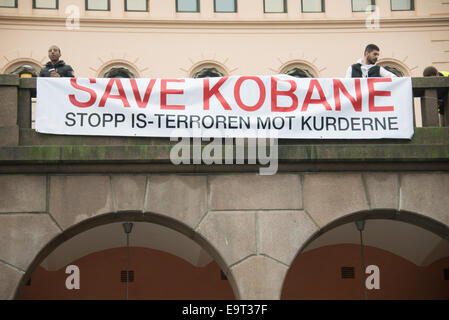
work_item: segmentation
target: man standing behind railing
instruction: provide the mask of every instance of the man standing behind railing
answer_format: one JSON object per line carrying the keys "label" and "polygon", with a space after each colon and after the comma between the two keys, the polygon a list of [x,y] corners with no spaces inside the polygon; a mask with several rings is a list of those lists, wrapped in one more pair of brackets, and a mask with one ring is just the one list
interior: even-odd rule
{"label": "man standing behind railing", "polygon": [[379,56],[380,50],[378,46],[373,44],[369,44],[365,49],[364,53],[364,57],[358,61],[358,63],[351,65],[348,69],[346,74],[346,78],[365,78],[371,77],[394,78],[398,77],[384,68],[376,65]]}
{"label": "man standing behind railing", "polygon": [[[449,77],[449,72],[443,71],[438,71],[435,67],[431,66],[424,68],[423,75],[425,77]],[[442,97],[440,92],[439,91],[438,98],[438,110],[440,114],[444,114],[443,106],[444,100],[443,95]]]}
{"label": "man standing behind railing", "polygon": [[424,77],[439,77],[437,76],[445,77],[449,77],[449,72],[443,71],[438,71],[435,67],[431,66],[430,66],[426,68],[425,67],[423,74]]}
{"label": "man standing behind railing", "polygon": [[44,67],[41,71],[39,77],[67,77],[74,78],[74,71],[71,66],[66,64],[63,60],[60,60],[61,55],[61,51],[59,47],[54,45],[49,48],[48,52],[48,56],[50,60]]}

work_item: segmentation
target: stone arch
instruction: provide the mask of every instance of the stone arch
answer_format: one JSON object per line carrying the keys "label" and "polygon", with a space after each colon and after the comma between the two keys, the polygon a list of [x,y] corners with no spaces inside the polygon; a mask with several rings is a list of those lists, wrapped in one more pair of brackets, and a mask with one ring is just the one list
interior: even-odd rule
{"label": "stone arch", "polygon": [[[444,240],[449,241],[449,225],[443,223],[432,218],[425,214],[421,214],[414,212],[402,210],[400,212],[393,209],[375,209],[373,210],[366,210],[355,212],[342,216],[336,218],[330,221],[324,226],[318,229],[307,238],[301,245],[295,257],[289,267],[282,282],[282,292],[287,283],[288,274],[292,267],[294,262],[304,251],[309,245],[326,233],[341,226],[359,221],[382,220],[387,220],[406,223],[426,230],[440,237]],[[388,249],[380,248],[389,252]],[[356,228],[354,224],[354,229]]]}
{"label": "stone arch", "polygon": [[138,68],[128,61],[121,59],[114,59],[116,60],[109,61],[102,66],[97,73],[97,77],[102,78],[127,77],[128,78],[140,78],[141,76],[138,70]]}
{"label": "stone arch", "polygon": [[7,74],[16,74],[20,76],[21,76],[22,73],[28,73],[32,75],[32,77],[36,77],[40,74],[39,73],[42,68],[40,62],[33,59],[15,59],[6,65],[3,69],[2,73]]}
{"label": "stone arch", "polygon": [[168,216],[152,212],[132,211],[121,211],[108,213],[85,219],[75,224],[56,236],[43,246],[34,258],[21,278],[16,288],[13,299],[18,299],[32,273],[53,250],[66,241],[90,229],[111,223],[124,222],[143,222],[157,224],[178,232],[189,238],[195,242],[208,252],[226,275],[229,281],[236,299],[238,291],[236,287],[236,282],[233,276],[220,253],[207,239],[183,222]]}
{"label": "stone arch", "polygon": [[399,213],[394,210],[383,209],[381,210],[372,210],[353,213],[338,218],[330,222],[325,226],[316,232],[303,243],[298,253],[299,254],[313,241],[325,233],[341,225],[362,220],[377,220],[381,219],[398,221],[408,223],[422,228],[439,236],[444,239],[449,239],[449,226],[442,223],[430,217],[425,215],[407,211],[402,211]]}
{"label": "stone arch", "polygon": [[[428,230],[449,241],[449,199],[445,191],[449,186],[449,175],[444,173],[426,172],[411,173],[367,172],[331,173],[307,173],[302,175],[302,211],[285,218],[284,226],[273,235],[281,240],[279,244],[282,248],[288,248],[288,250],[272,250],[266,253],[283,264],[286,268],[282,282],[279,286],[279,297],[284,286],[285,278],[296,257],[301,253],[310,241],[328,230],[341,224],[363,219],[388,219],[406,222]],[[293,235],[285,238],[284,234]]]}
{"label": "stone arch", "polygon": [[318,78],[319,76],[319,72],[317,68],[311,63],[307,61],[303,60],[294,60],[288,62],[284,64],[280,67],[279,72],[281,74],[289,74],[296,77],[301,77]]}

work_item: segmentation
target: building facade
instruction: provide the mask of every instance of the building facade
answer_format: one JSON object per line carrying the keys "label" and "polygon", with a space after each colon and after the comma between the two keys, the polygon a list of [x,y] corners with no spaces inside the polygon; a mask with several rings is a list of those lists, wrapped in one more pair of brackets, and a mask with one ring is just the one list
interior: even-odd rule
{"label": "building facade", "polygon": [[[279,174],[261,177],[253,165],[215,166],[198,165],[176,166],[170,163],[170,145],[165,139],[44,136],[35,132],[29,124],[21,126],[22,102],[26,81],[5,76],[0,80],[0,132],[17,132],[13,139],[0,139],[0,297],[4,299],[420,299],[449,299],[449,180],[448,127],[419,127],[412,141],[376,142],[336,142],[281,141]],[[379,63],[402,76],[420,77],[424,68],[431,64],[441,70],[449,70],[449,5],[446,1],[266,0],[158,0],[140,1],[0,0],[0,73],[34,77],[48,60],[47,51],[52,44],[62,48],[62,59],[73,67],[77,77],[120,77],[175,78],[238,75],[265,75],[286,73],[301,77],[344,77],[348,66],[360,59],[367,44],[375,43],[382,49]],[[128,234],[123,223],[134,224]],[[76,287],[78,271],[80,288]]]}
{"label": "building facade", "polygon": [[[216,68],[222,75],[253,75],[285,73],[295,68],[305,69],[307,75],[315,77],[344,77],[348,67],[362,57],[365,46],[375,42],[381,49],[380,64],[391,67],[404,76],[421,76],[424,68],[432,64],[442,70],[449,69],[448,45],[448,4],[443,1],[363,0],[328,1],[314,0],[239,0],[190,0],[112,1],[108,0],[86,1],[55,0],[51,1],[20,0],[16,8],[5,8],[8,4],[14,7],[17,1],[3,0],[0,15],[2,39],[7,45],[1,48],[0,72],[11,73],[23,64],[32,65],[37,71],[47,60],[47,48],[54,43],[62,48],[63,57],[75,70],[78,77],[107,77],[112,68],[126,68],[131,76],[161,78],[193,77],[200,70],[209,67]],[[370,11],[366,5],[371,5],[374,11]],[[130,11],[129,7],[143,11]]]}

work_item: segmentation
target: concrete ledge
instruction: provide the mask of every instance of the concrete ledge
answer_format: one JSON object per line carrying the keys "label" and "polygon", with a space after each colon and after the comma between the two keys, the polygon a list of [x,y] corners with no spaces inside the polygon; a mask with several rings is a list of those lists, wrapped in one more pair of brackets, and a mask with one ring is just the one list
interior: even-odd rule
{"label": "concrete ledge", "polygon": [[18,75],[2,74],[0,74],[0,86],[19,86],[19,79],[20,79]]}
{"label": "concrete ledge", "polygon": [[37,85],[37,79],[35,78],[22,78],[20,79],[19,80],[19,84],[20,88],[25,89],[36,89]]}
{"label": "concrete ledge", "polygon": [[442,88],[448,88],[449,86],[449,78],[447,77],[414,77],[416,78],[412,78],[412,85],[413,89]]}
{"label": "concrete ledge", "polygon": [[[173,142],[168,138],[146,137],[83,136],[77,135],[75,136],[61,135],[41,134],[30,128],[20,128],[20,146],[73,146],[77,145],[86,146],[157,146],[167,146],[179,143],[175,141]],[[434,127],[426,127],[424,128],[415,128],[415,133],[412,140],[397,139],[379,140],[318,140],[296,139],[285,139],[279,140],[279,145],[375,145],[386,144],[397,145],[436,144],[448,144],[449,138],[449,127],[444,127],[440,128]],[[203,142],[204,146],[211,142]]]}
{"label": "concrete ledge", "polygon": [[[424,88],[440,88],[449,87],[449,78],[445,77],[412,77],[412,84],[413,88],[423,89]],[[0,85],[8,85],[19,86],[22,88],[36,89],[36,82],[37,84],[36,78],[26,78],[20,79],[19,76],[15,75],[4,74],[0,74]]]}
{"label": "concrete ledge", "polygon": [[[170,158],[171,146],[162,146],[46,146],[24,147],[4,146],[0,148],[0,164],[6,164],[10,163],[21,164],[57,163],[61,164],[70,163],[124,163],[128,162],[139,163],[171,163]],[[380,162],[410,162],[449,161],[449,144],[445,145],[393,145],[389,144],[367,145],[323,145],[279,145],[279,161],[291,163],[300,162],[332,161],[339,162],[373,161]]]}

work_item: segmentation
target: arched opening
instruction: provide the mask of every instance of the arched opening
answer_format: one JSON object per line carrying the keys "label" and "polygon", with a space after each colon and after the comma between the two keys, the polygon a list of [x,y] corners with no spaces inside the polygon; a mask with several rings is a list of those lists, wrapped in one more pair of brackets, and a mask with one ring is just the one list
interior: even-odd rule
{"label": "arched opening", "polygon": [[395,213],[384,211],[382,212],[367,212],[350,215],[336,221],[322,229],[306,243],[292,264],[284,282],[282,299],[296,300],[309,299],[351,300],[427,299],[449,299],[449,253],[448,228],[429,218],[407,212]]}
{"label": "arched opening", "polygon": [[281,74],[286,74],[293,77],[300,78],[318,78],[318,73],[313,66],[308,64],[308,63],[302,61],[299,61],[295,62],[291,62],[282,67],[280,71]]}
{"label": "arched opening", "polygon": [[390,59],[382,59],[376,64],[383,67],[394,74],[399,77],[409,77],[410,73],[407,67],[403,64],[396,60]]}
{"label": "arched opening", "polygon": [[194,73],[192,77],[195,78],[200,78],[219,77],[223,77],[224,75],[224,74],[214,67],[208,67],[210,68],[205,67],[207,68],[203,68]]}
{"label": "arched opening", "polygon": [[10,74],[14,74],[19,75],[20,78],[25,78],[38,77],[40,71],[39,71],[34,67],[30,65],[26,64],[16,67],[12,72],[11,70]]}
{"label": "arched opening", "polygon": [[300,78],[314,78],[314,76],[310,70],[306,68],[297,66],[289,68],[287,70],[282,73],[295,77]]}
{"label": "arched opening", "polygon": [[[16,293],[16,299],[37,299],[41,300],[66,299],[84,299],[82,300],[107,299],[118,300],[122,299],[145,300],[160,299],[179,300],[234,299],[232,285],[218,264],[211,255],[219,258],[211,246],[181,223],[153,214],[131,213],[109,214],[87,220],[69,229],[48,244],[38,255],[23,278],[21,284]],[[74,265],[79,271],[79,289],[70,287],[71,275],[70,270]],[[123,221],[133,224],[130,232],[126,234]]]}
{"label": "arched opening", "polygon": [[224,67],[214,62],[208,62],[204,63],[201,63],[194,66],[189,73],[190,78],[201,78],[222,77],[227,76],[228,74]]}
{"label": "arched opening", "polygon": [[20,78],[25,78],[38,77],[40,72],[41,68],[38,64],[32,61],[28,61],[24,60],[26,61],[19,61],[12,64],[5,69],[5,73],[8,74],[12,74],[19,75]]}
{"label": "arched opening", "polygon": [[124,67],[113,67],[105,72],[103,77],[106,78],[135,78],[135,75],[128,69]]}
{"label": "arched opening", "polygon": [[400,77],[404,77],[404,73],[401,70],[394,66],[387,65],[383,67],[385,68],[385,69],[391,72],[397,76]]}
{"label": "arched opening", "polygon": [[115,61],[110,61],[101,67],[97,75],[98,78],[139,78],[140,76],[139,72],[138,72],[137,68],[127,61],[123,60],[113,60]]}

